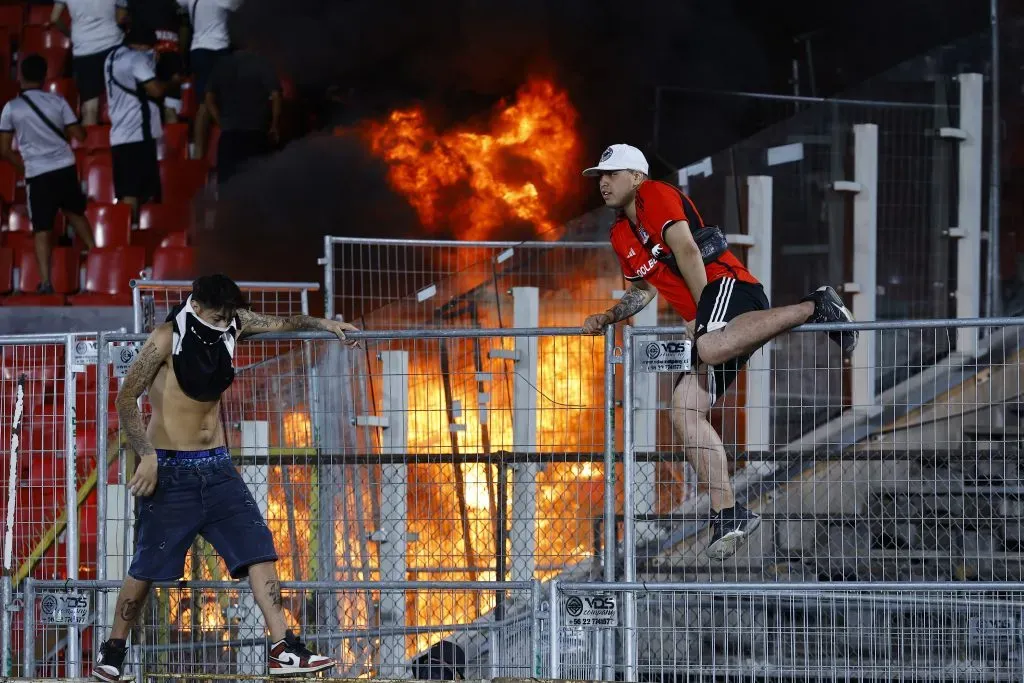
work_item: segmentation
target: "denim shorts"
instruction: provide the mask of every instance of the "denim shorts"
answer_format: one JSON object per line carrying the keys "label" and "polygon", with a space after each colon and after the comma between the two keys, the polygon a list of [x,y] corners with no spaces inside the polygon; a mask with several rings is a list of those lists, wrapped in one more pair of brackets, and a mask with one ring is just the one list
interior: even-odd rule
{"label": "denim shorts", "polygon": [[134,578],[149,581],[172,581],[182,577],[187,553],[198,535],[207,540],[224,560],[232,577],[238,579],[246,576],[251,565],[278,559],[270,531],[256,502],[231,460],[226,447],[195,452],[157,450],[159,470],[157,487],[150,497],[136,499],[136,548],[128,574]]}

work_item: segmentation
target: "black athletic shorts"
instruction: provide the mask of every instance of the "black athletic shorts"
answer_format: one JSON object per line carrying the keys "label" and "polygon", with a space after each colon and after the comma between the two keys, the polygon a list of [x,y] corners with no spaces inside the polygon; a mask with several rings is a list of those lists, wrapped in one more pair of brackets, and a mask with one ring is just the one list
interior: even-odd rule
{"label": "black athletic shorts", "polygon": [[[704,289],[697,307],[697,313],[695,321],[695,338],[722,328],[729,322],[744,313],[768,309],[770,304],[761,285],[748,283],[731,278],[723,278],[709,283]],[[735,380],[738,373],[749,359],[749,354],[732,359],[720,365],[707,366],[708,375],[707,379],[708,389],[712,403],[722,396]],[[685,373],[679,375],[676,381],[677,386],[682,379]]]}
{"label": "black athletic shorts", "polygon": [[111,149],[115,195],[119,199],[135,196],[140,204],[161,201],[161,182],[155,139],[112,146]]}
{"label": "black athletic shorts", "polygon": [[86,201],[81,188],[75,164],[26,179],[27,204],[33,232],[51,231],[54,227],[57,211],[61,210],[68,214],[81,215],[85,213]]}
{"label": "black athletic shorts", "polygon": [[192,85],[198,103],[203,104],[209,79],[217,62],[224,56],[229,54],[229,50],[193,49],[190,53],[190,66],[194,77]]}
{"label": "black athletic shorts", "polygon": [[104,65],[106,57],[113,48],[109,48],[100,52],[87,55],[73,57],[72,64],[74,78],[81,103],[98,98],[105,92],[105,80]]}

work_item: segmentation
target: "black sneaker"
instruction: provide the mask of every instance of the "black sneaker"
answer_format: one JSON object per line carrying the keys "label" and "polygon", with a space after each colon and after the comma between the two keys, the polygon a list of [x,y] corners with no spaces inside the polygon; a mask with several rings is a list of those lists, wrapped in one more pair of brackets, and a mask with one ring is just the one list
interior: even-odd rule
{"label": "black sneaker", "polygon": [[42,294],[50,294],[54,293],[54,289],[52,285],[49,281],[39,283],[37,289],[37,293]]}
{"label": "black sneaker", "polygon": [[737,505],[712,514],[711,523],[713,531],[712,538],[706,552],[711,559],[722,560],[732,556],[760,524],[760,517],[741,505]]}
{"label": "black sneaker", "polygon": [[284,639],[276,642],[271,647],[268,658],[268,673],[272,676],[279,676],[292,675],[316,672],[334,667],[336,663],[333,659],[313,653],[289,630],[286,634]]}
{"label": "black sneaker", "polygon": [[[852,322],[854,318],[852,314],[836,291],[831,286],[822,286],[801,300],[813,302],[816,309],[807,322],[812,323]],[[846,330],[838,332],[828,332],[828,336],[839,345],[846,356],[850,356],[856,347],[858,340],[858,332],[854,330]]]}
{"label": "black sneaker", "polygon": [[99,656],[96,660],[92,673],[93,678],[109,683],[113,683],[121,680],[124,662],[128,648],[115,646],[108,640],[101,644]]}

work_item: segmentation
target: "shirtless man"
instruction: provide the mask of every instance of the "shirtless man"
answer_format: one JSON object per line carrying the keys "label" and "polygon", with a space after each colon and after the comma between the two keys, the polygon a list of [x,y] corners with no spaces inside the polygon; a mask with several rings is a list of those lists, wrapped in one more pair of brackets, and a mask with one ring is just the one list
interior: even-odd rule
{"label": "shirtless man", "polygon": [[[198,534],[204,536],[223,558],[233,579],[246,578],[263,615],[273,643],[267,659],[270,676],[306,674],[334,667],[334,660],[313,653],[287,628],[275,564],[277,558],[272,537],[250,491],[230,459],[219,411],[220,398],[234,380],[233,359],[236,337],[266,332],[324,329],[350,344],[345,332],[357,329],[350,324],[300,315],[287,318],[260,315],[248,310],[239,287],[225,275],[210,275],[195,279],[191,294],[147,339],[118,393],[116,404],[122,430],[141,461],[128,487],[138,499],[137,542],[134,557],[117,599],[113,626],[93,670],[93,677],[108,682],[120,680],[127,651],[126,640],[154,581],[175,581],[183,576],[186,554]],[[146,428],[137,401],[147,389],[153,415]]]}

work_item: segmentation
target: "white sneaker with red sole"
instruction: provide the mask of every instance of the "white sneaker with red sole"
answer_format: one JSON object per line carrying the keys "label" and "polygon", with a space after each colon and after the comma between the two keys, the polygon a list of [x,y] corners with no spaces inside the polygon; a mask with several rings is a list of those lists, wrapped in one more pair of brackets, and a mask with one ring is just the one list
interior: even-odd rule
{"label": "white sneaker with red sole", "polygon": [[304,645],[291,631],[287,631],[284,639],[276,642],[271,647],[268,658],[268,673],[272,676],[289,676],[319,672],[334,667],[337,663],[331,658],[315,654]]}

